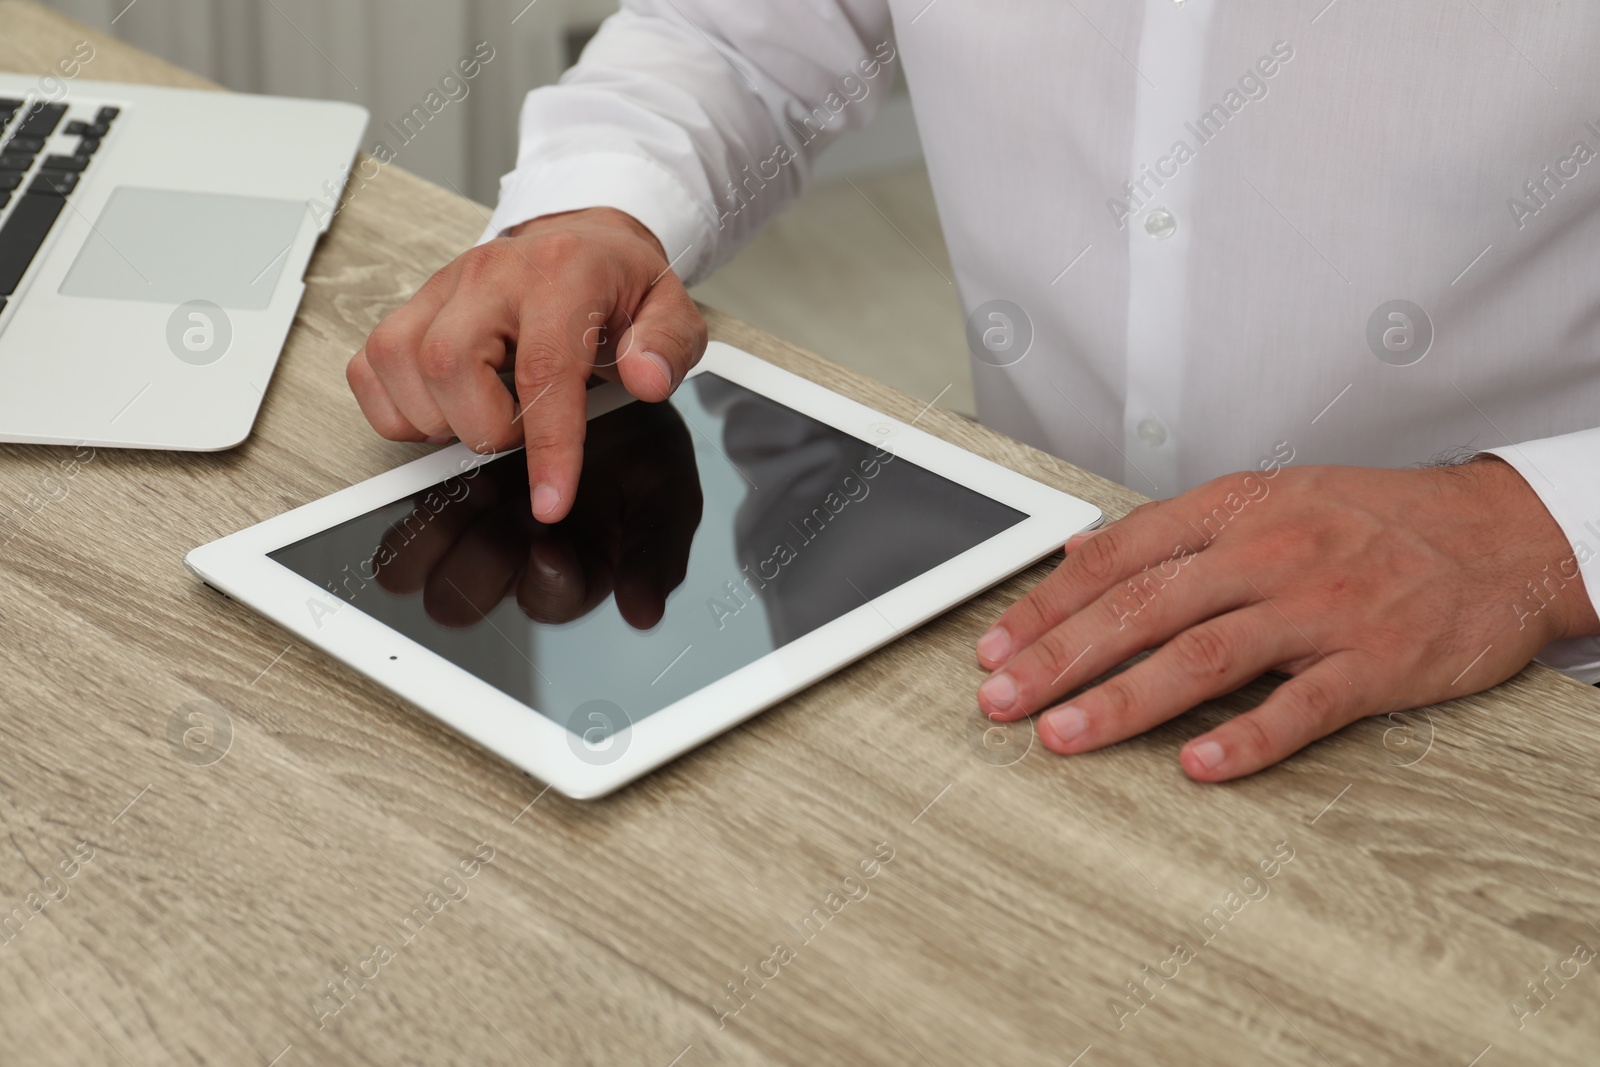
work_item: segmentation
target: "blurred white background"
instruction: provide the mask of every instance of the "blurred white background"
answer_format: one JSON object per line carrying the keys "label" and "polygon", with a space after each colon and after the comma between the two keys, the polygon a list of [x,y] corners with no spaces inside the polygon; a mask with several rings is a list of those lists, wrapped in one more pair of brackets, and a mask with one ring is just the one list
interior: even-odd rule
{"label": "blurred white background", "polygon": [[[372,111],[369,149],[384,123],[404,116],[481,40],[496,50],[466,98],[443,112],[400,152],[399,165],[486,204],[494,204],[499,177],[515,163],[517,114],[526,91],[557,80],[599,23],[618,6],[611,0],[210,0],[43,0],[47,5],[236,90],[353,101]],[[829,149],[806,196],[735,261],[694,291],[698,298],[835,360],[866,371],[925,399],[969,414],[973,409],[961,317],[911,112],[902,86],[870,129],[849,135]]]}

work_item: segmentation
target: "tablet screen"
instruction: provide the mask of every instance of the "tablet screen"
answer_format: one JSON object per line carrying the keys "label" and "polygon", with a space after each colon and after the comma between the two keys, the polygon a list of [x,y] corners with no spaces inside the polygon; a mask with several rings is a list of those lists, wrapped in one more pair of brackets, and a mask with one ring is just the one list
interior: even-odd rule
{"label": "tablet screen", "polygon": [[595,722],[623,726],[646,717],[1024,521],[1025,514],[709,372],[690,378],[666,404],[631,403],[590,421],[578,493],[568,518],[549,526],[532,519],[524,454],[518,451],[269,554],[275,561],[576,733],[592,734]]}

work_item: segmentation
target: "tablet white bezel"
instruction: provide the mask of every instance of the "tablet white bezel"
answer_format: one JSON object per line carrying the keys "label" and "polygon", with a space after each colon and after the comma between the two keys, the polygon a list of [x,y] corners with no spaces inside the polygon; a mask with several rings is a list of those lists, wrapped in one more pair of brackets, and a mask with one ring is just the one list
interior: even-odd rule
{"label": "tablet white bezel", "polygon": [[[583,800],[603,796],[773,705],[1059,549],[1068,537],[1101,521],[1099,508],[1041,484],[723,343],[712,343],[692,374],[711,372],[1027,514],[1028,518],[989,540],[617,733],[604,751],[580,760],[564,727],[269,558],[267,554],[494,460],[458,444],[191,551],[185,564],[207,583],[244,603],[568,796]],[[628,401],[620,387],[590,390],[590,419]]]}

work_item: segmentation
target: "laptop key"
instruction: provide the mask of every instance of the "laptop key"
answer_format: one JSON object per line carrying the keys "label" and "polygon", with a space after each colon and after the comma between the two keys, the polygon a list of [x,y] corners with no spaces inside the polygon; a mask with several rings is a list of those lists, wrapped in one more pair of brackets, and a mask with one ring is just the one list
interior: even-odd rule
{"label": "laptop key", "polygon": [[81,135],[86,132],[90,124],[81,120],[71,120],[64,129],[64,133],[68,135]]}
{"label": "laptop key", "polygon": [[28,193],[19,200],[0,232],[0,296],[9,296],[14,293],[22,277],[44,242],[66,203],[65,198]]}
{"label": "laptop key", "polygon": [[96,118],[96,122],[100,124],[108,124],[116,119],[120,114],[120,109],[113,106],[104,106],[99,109]]}
{"label": "laptop key", "polygon": [[41,171],[34,179],[28,190],[30,195],[51,195],[66,198],[75,188],[81,176],[76,173],[66,173],[54,171]]}
{"label": "laptop key", "polygon": [[85,137],[80,142],[75,154],[80,157],[86,158],[93,155],[97,151],[100,146],[100,139]]}
{"label": "laptop key", "polygon": [[23,137],[15,137],[6,146],[7,151],[31,154],[35,154],[42,150],[45,142],[42,138]]}
{"label": "laptop key", "polygon": [[29,112],[17,131],[17,136],[42,138],[47,137],[54,131],[67,111],[67,104],[48,104],[40,106]]}
{"label": "laptop key", "polygon": [[31,169],[34,159],[34,154],[5,152],[0,154],[0,171],[15,171],[24,172]]}
{"label": "laptop key", "polygon": [[102,138],[108,134],[110,129],[109,124],[97,122],[84,131],[84,136],[98,139]]}
{"label": "laptop key", "polygon": [[24,176],[22,173],[16,172],[0,171],[0,192],[9,192],[16,189],[20,186]]}
{"label": "laptop key", "polygon": [[46,170],[80,172],[84,170],[88,164],[88,159],[83,157],[60,155],[51,155],[46,158],[41,166]]}

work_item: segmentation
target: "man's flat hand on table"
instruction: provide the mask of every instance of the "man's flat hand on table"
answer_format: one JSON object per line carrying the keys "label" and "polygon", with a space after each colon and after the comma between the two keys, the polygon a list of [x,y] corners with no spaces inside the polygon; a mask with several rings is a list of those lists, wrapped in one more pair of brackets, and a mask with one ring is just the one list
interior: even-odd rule
{"label": "man's flat hand on table", "polygon": [[[1132,737],[1275,669],[1290,675],[1261,705],[1186,743],[1181,766],[1195,780],[1222,781],[1253,773],[1364,716],[1409,709],[1489,688],[1521,670],[1543,645],[1560,638],[1600,634],[1600,626],[1567,540],[1536,494],[1508,463],[1486,456],[1460,466],[1411,470],[1311,467],[1224,476],[1172,499],[1145,504],[1103,530],[1073,538],[1058,569],[1005,612],[977,644],[980,665],[993,672],[978,690],[979,709],[998,721],[1014,721],[1039,712],[1038,735],[1045,746],[1063,755],[1086,752]],[[1150,657],[1066,701],[1068,695],[1148,648]]]}

